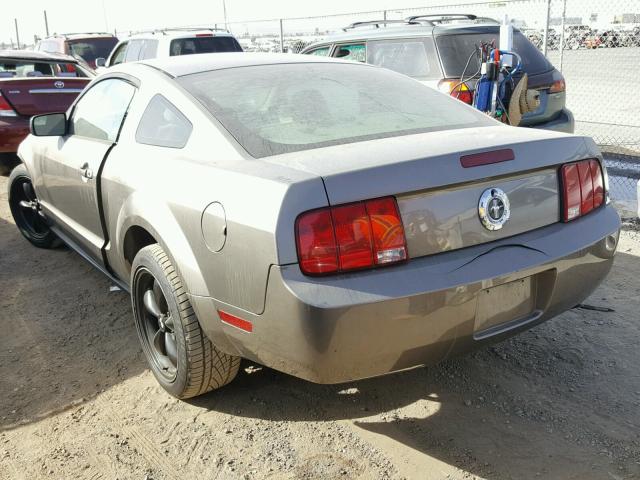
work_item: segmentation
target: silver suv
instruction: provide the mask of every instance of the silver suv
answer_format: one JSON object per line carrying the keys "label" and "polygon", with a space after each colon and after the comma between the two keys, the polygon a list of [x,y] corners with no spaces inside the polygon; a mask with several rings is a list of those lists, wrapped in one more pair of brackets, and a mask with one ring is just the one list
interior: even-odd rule
{"label": "silver suv", "polygon": [[[480,69],[476,57],[470,57],[476,44],[494,41],[499,47],[500,27],[498,21],[469,14],[452,14],[448,15],[423,15],[410,17],[404,20],[378,20],[354,23],[344,28],[343,32],[328,37],[305,48],[301,53],[306,54],[328,56],[378,65],[402,73],[447,93],[458,87],[466,67],[466,78]],[[522,58],[524,72],[528,74],[528,88],[538,90],[540,95],[540,105],[535,111],[525,114],[520,125],[572,133],[574,129],[574,117],[566,107],[565,81],[562,75],[522,33],[515,28],[513,38],[513,48]],[[467,80],[469,93],[463,97],[457,91],[453,94],[470,104],[476,80]]]}

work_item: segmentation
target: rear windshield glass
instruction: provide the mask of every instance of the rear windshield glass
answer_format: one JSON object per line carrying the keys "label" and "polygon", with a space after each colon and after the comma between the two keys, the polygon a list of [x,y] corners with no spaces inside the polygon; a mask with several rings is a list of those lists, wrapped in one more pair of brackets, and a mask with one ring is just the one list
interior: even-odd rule
{"label": "rear windshield glass", "polygon": [[86,61],[90,63],[101,57],[104,58],[108,58],[112,50],[118,42],[117,38],[111,37],[105,38],[95,38],[69,41],[70,54],[82,57]]}
{"label": "rear windshield glass", "polygon": [[367,47],[367,63],[376,65],[393,70],[420,80],[439,77],[440,73],[435,60],[434,62],[433,45],[431,39],[424,39],[416,38],[414,39],[384,40],[369,41]]}
{"label": "rear windshield glass", "polygon": [[261,157],[346,143],[432,131],[495,124],[488,118],[455,100],[409,78],[386,69],[354,64],[306,63],[302,64],[282,64],[244,67],[199,73],[179,78],[178,82],[208,109],[253,157]]}
{"label": "rear windshield glass", "polygon": [[88,77],[76,64],[60,62],[40,62],[5,59],[0,59],[0,79],[5,78],[53,77]]}
{"label": "rear windshield glass", "polygon": [[172,40],[170,46],[170,55],[173,56],[194,54],[207,53],[230,52],[241,52],[242,48],[235,38],[231,37],[212,37],[205,37],[185,38]]}
{"label": "rear windshield glass", "polygon": [[[484,41],[489,43],[495,40],[497,46],[499,47],[499,33],[496,29],[496,33],[466,34],[442,35],[437,37],[437,43],[446,77],[460,77],[463,72],[465,65],[475,46]],[[537,48],[519,31],[514,31],[513,42],[514,49],[522,58],[524,71],[531,75],[547,72],[553,68],[551,64]],[[479,69],[477,58],[473,57],[465,74],[471,75]]]}

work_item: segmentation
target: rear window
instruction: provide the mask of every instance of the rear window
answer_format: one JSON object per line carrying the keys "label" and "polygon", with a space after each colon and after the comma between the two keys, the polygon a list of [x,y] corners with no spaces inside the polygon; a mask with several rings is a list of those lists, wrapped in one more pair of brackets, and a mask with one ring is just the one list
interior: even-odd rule
{"label": "rear window", "polygon": [[40,62],[6,59],[0,59],[0,79],[5,78],[20,78],[43,77],[87,77],[87,75],[79,68],[77,64],[61,62]]}
{"label": "rear window", "polygon": [[[436,40],[446,77],[460,77],[463,72],[466,62],[474,50],[475,46],[484,41],[489,43],[495,41],[499,48],[499,31],[493,33],[443,35],[436,37]],[[524,71],[530,75],[542,73],[553,69],[552,65],[536,47],[519,31],[514,31],[513,41],[515,50],[522,58]],[[479,69],[477,57],[473,57],[465,74],[471,75]]]}
{"label": "rear window", "polygon": [[170,46],[170,55],[174,56],[205,53],[232,52],[241,52],[242,48],[235,38],[231,37],[212,37],[204,37],[184,38],[172,40]]}
{"label": "rear window", "polygon": [[247,151],[255,158],[340,144],[433,131],[495,124],[490,119],[455,100],[400,74],[385,69],[356,64],[308,63],[242,67],[200,73],[181,77],[177,81],[209,110]]}
{"label": "rear window", "polygon": [[438,78],[441,76],[435,55],[432,40],[428,39],[413,38],[411,39],[377,40],[368,42],[367,49],[367,63],[377,65],[409,76],[417,79],[424,80],[432,78]]}
{"label": "rear window", "polygon": [[95,62],[96,58],[107,58],[110,54],[112,50],[119,41],[113,37],[107,37],[105,38],[95,38],[79,40],[73,40],[69,41],[69,47],[71,55],[77,55],[81,57],[86,61],[90,63]]}

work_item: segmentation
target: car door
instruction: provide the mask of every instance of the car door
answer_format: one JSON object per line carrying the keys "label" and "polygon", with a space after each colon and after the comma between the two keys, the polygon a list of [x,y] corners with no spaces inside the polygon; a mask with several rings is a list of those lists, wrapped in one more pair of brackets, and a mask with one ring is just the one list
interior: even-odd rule
{"label": "car door", "polygon": [[99,200],[99,174],[102,163],[111,148],[116,142],[130,103],[136,89],[133,85],[124,79],[108,78],[92,85],[82,96],[73,108],[69,120],[69,133],[63,137],[55,137],[56,141],[48,143],[40,168],[42,181],[44,206],[49,212],[59,230],[90,259],[102,265],[102,250],[105,240],[101,219]]}

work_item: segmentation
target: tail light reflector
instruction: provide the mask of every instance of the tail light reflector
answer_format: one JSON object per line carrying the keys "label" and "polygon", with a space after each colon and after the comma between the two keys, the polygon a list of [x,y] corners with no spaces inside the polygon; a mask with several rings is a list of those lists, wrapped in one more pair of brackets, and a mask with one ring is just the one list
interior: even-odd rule
{"label": "tail light reflector", "polygon": [[552,83],[549,89],[549,93],[555,93],[564,92],[566,88],[566,84],[564,78],[557,80]]}
{"label": "tail light reflector", "polygon": [[439,90],[470,105],[473,103],[473,92],[466,83],[461,83],[459,80],[456,79],[452,80],[442,80],[438,85]]}
{"label": "tail light reflector", "polygon": [[0,93],[0,117],[14,117],[18,115],[15,111],[3,96]]}
{"label": "tail light reflector", "polygon": [[403,226],[395,198],[384,198],[315,210],[301,214],[296,221],[296,239],[301,270],[307,275],[320,275],[364,269],[400,262],[407,259],[406,241]]}
{"label": "tail light reflector", "polygon": [[561,171],[563,194],[563,220],[567,222],[586,214],[596,208],[600,207],[604,202],[604,182],[602,169],[599,162],[594,160],[586,160],[575,163],[567,164],[562,166]]}

